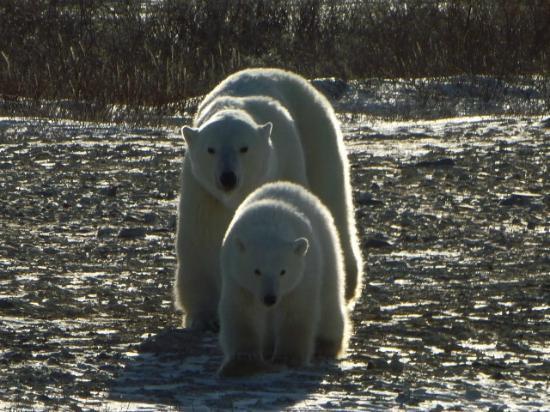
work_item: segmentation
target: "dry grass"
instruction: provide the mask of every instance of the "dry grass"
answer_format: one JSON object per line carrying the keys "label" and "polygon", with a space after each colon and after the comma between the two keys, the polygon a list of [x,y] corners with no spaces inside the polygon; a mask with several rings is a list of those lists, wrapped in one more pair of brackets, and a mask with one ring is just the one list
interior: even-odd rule
{"label": "dry grass", "polygon": [[550,2],[546,0],[369,0],[339,1],[317,0],[171,0],[145,5],[138,1],[81,0],[3,0],[0,4],[0,95],[40,99],[67,99],[94,103],[99,108],[112,104],[161,106],[201,94],[230,72],[248,66],[277,66],[297,71],[309,77],[334,76],[344,79],[378,77],[419,77],[464,74],[488,74],[500,77],[538,73],[545,75],[550,72]]}

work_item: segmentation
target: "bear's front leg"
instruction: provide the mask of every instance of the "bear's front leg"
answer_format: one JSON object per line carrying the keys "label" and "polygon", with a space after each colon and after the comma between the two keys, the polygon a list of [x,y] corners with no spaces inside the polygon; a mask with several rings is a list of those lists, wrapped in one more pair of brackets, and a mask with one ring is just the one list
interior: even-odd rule
{"label": "bear's front leg", "polygon": [[217,313],[221,287],[219,256],[222,239],[232,213],[207,194],[196,180],[192,174],[190,162],[184,161],[183,184],[178,211],[178,224],[176,240],[177,266],[175,285],[176,306],[185,313],[185,326],[192,329],[202,331],[207,330],[218,332],[219,326]]}
{"label": "bear's front leg", "polygon": [[210,276],[206,276],[196,267],[196,264],[189,264],[185,265],[180,263],[177,271],[175,287],[177,305],[185,312],[184,321],[184,327],[197,331],[207,331],[218,332],[219,326],[217,311],[217,303],[219,295],[218,288],[212,281]]}
{"label": "bear's front leg", "polygon": [[314,343],[315,325],[311,316],[300,317],[295,315],[290,315],[285,319],[281,319],[278,329],[277,327],[275,348],[273,358],[273,362],[277,364],[283,364],[292,367],[300,367],[308,365],[313,354],[314,348]]}
{"label": "bear's front leg", "polygon": [[[265,315],[263,310],[237,288],[224,287],[219,307],[220,329],[219,341],[224,354],[224,361],[218,372],[220,377],[231,377],[244,376],[272,370],[272,366],[263,360],[263,342],[265,330]],[[231,288],[233,292],[226,290]]]}
{"label": "bear's front leg", "polygon": [[258,354],[245,352],[243,353],[237,353],[223,363],[218,372],[219,377],[240,377],[247,376],[259,373],[269,372],[275,369],[272,365],[263,360]]}

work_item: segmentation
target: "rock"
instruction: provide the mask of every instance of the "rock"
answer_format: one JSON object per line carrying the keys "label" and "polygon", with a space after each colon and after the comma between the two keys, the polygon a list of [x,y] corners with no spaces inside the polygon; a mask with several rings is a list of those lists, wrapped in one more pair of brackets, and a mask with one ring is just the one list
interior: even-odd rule
{"label": "rock", "polygon": [[153,224],[157,222],[159,218],[160,217],[156,214],[152,212],[148,212],[150,213],[146,213],[143,215],[143,219],[144,223],[149,224]]}
{"label": "rock", "polygon": [[38,401],[43,402],[49,402],[53,399],[51,398],[45,394],[40,394],[37,398]]}
{"label": "rock", "polygon": [[138,213],[131,212],[130,213],[126,213],[123,218],[124,222],[141,222],[143,221],[142,217],[137,214]]}
{"label": "rock", "polygon": [[500,205],[505,206],[522,206],[520,207],[530,206],[532,201],[534,197],[529,195],[515,193],[504,199],[500,201]]}
{"label": "rock", "polygon": [[368,248],[384,248],[393,246],[392,243],[388,240],[386,236],[382,234],[377,234],[375,235],[367,238],[363,243],[363,247]]}
{"label": "rock", "polygon": [[100,188],[99,194],[110,197],[115,197],[117,193],[118,188],[119,187],[115,185],[111,185],[109,186]]}
{"label": "rock", "polygon": [[77,206],[84,208],[85,208],[94,204],[97,203],[97,199],[89,195],[85,195],[81,197],[77,204]]}
{"label": "rock", "polygon": [[9,298],[0,298],[0,309],[12,309],[16,307],[15,302],[13,299]]}
{"label": "rock", "polygon": [[40,188],[42,189],[37,189],[35,192],[35,194],[45,197],[52,197],[57,195],[58,193],[58,191],[56,189],[52,188]]}
{"label": "rock", "polygon": [[375,369],[376,370],[387,370],[388,368],[388,364],[386,360],[382,358],[373,358],[368,361],[367,365],[367,369],[371,370]]}
{"label": "rock", "polygon": [[4,362],[15,363],[26,361],[27,357],[25,352],[20,350],[7,350],[9,351],[4,351],[0,357],[0,362]]}
{"label": "rock", "polygon": [[455,162],[453,159],[449,158],[442,158],[440,159],[430,160],[426,160],[418,162],[414,165],[417,167],[432,168],[438,168],[451,167],[455,166]]}
{"label": "rock", "polygon": [[481,392],[476,389],[470,388],[472,389],[467,389],[465,393],[465,398],[470,401],[474,401],[479,400],[482,396]]}
{"label": "rock", "polygon": [[405,403],[410,403],[411,399],[411,395],[409,390],[405,390],[401,392],[400,392],[395,399],[398,402],[402,404]]}
{"label": "rock", "polygon": [[311,81],[312,85],[329,99],[333,100],[337,100],[341,98],[345,93],[348,89],[348,84],[342,80],[331,78],[326,79],[315,79]]}
{"label": "rock", "polygon": [[96,356],[96,360],[103,362],[104,361],[110,360],[111,357],[107,352],[103,351]]}
{"label": "rock", "polygon": [[131,228],[124,228],[119,231],[118,236],[119,238],[128,239],[143,238],[146,234],[146,229],[142,227],[135,227]]}
{"label": "rock", "polygon": [[168,220],[168,224],[167,225],[169,229],[174,230],[176,229],[177,225],[177,215],[175,214],[170,215],[170,216]]}
{"label": "rock", "polygon": [[202,337],[200,333],[187,329],[169,328],[149,337],[138,346],[138,351],[142,353],[144,352],[155,353],[157,354],[170,352],[177,353],[187,353],[192,352],[193,345],[197,345],[201,341]]}
{"label": "rock", "polygon": [[396,373],[400,373],[403,371],[404,367],[403,363],[399,360],[399,357],[396,352],[392,357],[389,366],[392,371]]}
{"label": "rock", "polygon": [[362,205],[371,206],[379,206],[383,205],[383,202],[379,200],[374,198],[371,193],[366,192],[362,192],[358,194],[356,198],[358,203]]}
{"label": "rock", "polygon": [[36,246],[28,244],[22,244],[22,249],[31,256],[37,256],[42,254],[43,253],[43,249],[38,246]]}
{"label": "rock", "polygon": [[115,234],[116,230],[115,228],[103,227],[105,228],[99,228],[96,236],[99,238],[103,238],[112,236]]}
{"label": "rock", "polygon": [[401,215],[400,217],[400,221],[399,221],[402,226],[414,226],[417,222],[418,220],[413,212],[409,210],[405,210]]}

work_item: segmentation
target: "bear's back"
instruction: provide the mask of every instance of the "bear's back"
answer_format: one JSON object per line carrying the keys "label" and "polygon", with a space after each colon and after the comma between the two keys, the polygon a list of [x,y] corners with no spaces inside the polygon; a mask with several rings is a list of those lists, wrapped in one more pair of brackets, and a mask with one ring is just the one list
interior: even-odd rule
{"label": "bear's back", "polygon": [[319,198],[303,187],[295,183],[279,181],[266,184],[262,186],[250,195],[243,203],[243,205],[250,205],[262,201],[272,201],[281,203],[286,205],[305,217],[313,226],[318,227],[329,225],[334,227],[334,221],[332,215]]}
{"label": "bear's back", "polygon": [[315,240],[319,245],[321,254],[332,254],[334,250],[339,251],[341,247],[338,232],[335,225],[333,217],[327,207],[322,203],[320,199],[303,187],[295,183],[278,181],[264,185],[248,196],[239,209],[253,207],[258,204],[267,202],[279,205],[278,207],[286,208],[293,211],[294,214],[301,217],[309,226]]}
{"label": "bear's back", "polygon": [[244,96],[268,96],[280,101],[286,106],[286,100],[284,91],[290,83],[297,85],[305,84],[304,87],[308,87],[307,83],[298,75],[278,69],[268,69],[257,68],[253,69],[246,69],[235,73],[229,76],[211,91],[201,103],[198,111],[202,111],[205,107],[211,103],[213,99],[221,95],[246,97]]}

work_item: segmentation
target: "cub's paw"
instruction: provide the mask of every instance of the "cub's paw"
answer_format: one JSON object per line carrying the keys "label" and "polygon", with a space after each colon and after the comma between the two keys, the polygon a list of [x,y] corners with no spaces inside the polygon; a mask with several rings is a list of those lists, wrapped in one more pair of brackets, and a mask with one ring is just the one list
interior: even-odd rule
{"label": "cub's paw", "polygon": [[354,265],[351,264],[346,267],[345,296],[346,303],[352,303],[357,296],[358,290],[358,283],[357,279],[358,275],[358,268]]}
{"label": "cub's paw", "polygon": [[223,377],[240,377],[253,375],[259,373],[272,372],[279,369],[261,359],[259,356],[251,354],[239,354],[223,363],[223,364],[218,371],[218,376]]}
{"label": "cub's paw", "polygon": [[190,329],[194,331],[203,332],[208,332],[219,333],[219,322],[216,316],[203,316],[199,315],[193,316],[187,315],[185,322],[185,326]]}
{"label": "cub's paw", "polygon": [[340,357],[342,350],[342,343],[335,341],[326,339],[322,339],[318,338],[316,341],[315,354],[316,357],[329,358],[336,358]]}
{"label": "cub's paw", "polygon": [[276,365],[284,365],[288,367],[295,368],[307,366],[309,363],[305,357],[297,355],[287,355],[277,354],[272,358],[272,362]]}

